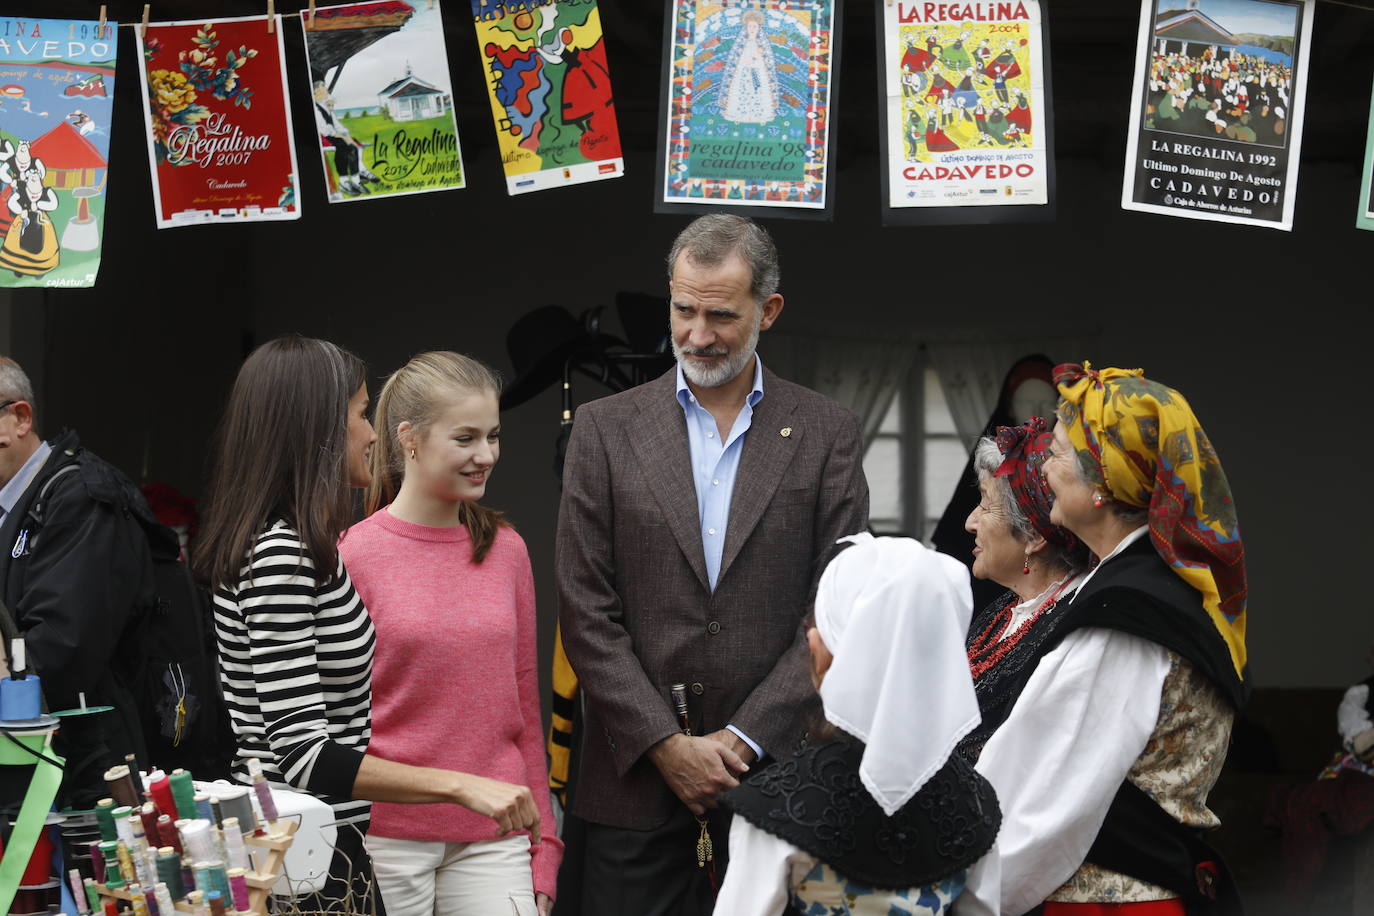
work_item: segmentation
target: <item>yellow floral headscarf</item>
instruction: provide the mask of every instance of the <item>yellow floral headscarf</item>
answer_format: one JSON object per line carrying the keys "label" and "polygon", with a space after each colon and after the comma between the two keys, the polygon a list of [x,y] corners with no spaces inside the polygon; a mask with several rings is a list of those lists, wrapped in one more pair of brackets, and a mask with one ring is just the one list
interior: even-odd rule
{"label": "yellow floral headscarf", "polygon": [[1229,485],[1213,447],[1181,393],[1143,377],[1143,370],[1093,369],[1088,362],[1057,366],[1054,377],[1062,399],[1058,412],[1088,480],[1119,502],[1147,510],[1152,544],[1174,572],[1203,596],[1204,608],[1228,647],[1237,675],[1242,677],[1246,661],[1245,637],[1247,592],[1243,547]]}

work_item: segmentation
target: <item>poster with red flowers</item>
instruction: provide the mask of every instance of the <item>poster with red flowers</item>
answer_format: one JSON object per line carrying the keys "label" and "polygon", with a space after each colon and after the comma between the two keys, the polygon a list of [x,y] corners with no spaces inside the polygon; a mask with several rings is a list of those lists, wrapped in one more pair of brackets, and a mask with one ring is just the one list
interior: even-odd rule
{"label": "poster with red flowers", "polygon": [[140,68],[157,225],[161,228],[209,223],[297,219],[300,214],[296,159],[286,87],[281,17],[274,17],[275,27],[269,32],[267,16],[201,21],[152,23],[138,40],[143,61]]}

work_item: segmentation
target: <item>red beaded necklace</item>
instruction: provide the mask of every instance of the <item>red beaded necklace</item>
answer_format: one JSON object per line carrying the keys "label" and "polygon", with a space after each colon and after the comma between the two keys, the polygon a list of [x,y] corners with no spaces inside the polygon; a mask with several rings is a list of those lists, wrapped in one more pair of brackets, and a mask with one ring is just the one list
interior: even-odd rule
{"label": "red beaded necklace", "polygon": [[1072,580],[1070,575],[1058,585],[1040,606],[1006,639],[1001,638],[1014,617],[1013,609],[1017,604],[1015,593],[979,636],[975,638],[968,651],[972,676],[976,682],[984,673],[996,666],[1007,656],[1041,616],[1055,605]]}

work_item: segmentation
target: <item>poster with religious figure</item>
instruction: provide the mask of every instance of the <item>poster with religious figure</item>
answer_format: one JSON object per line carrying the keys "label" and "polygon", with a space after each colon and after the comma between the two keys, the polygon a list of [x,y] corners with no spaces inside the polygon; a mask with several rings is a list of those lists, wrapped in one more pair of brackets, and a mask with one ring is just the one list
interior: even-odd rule
{"label": "poster with religious figure", "polygon": [[1314,0],[1143,0],[1122,197],[1124,209],[1224,222],[1291,230],[1301,145]]}
{"label": "poster with religious figure", "polygon": [[1371,95],[1371,101],[1368,132],[1357,218],[1357,227],[1361,229],[1374,230],[1374,95]]}
{"label": "poster with religious figure", "polygon": [[465,183],[440,6],[419,0],[384,0],[316,8],[312,17],[307,8],[300,11],[305,40],[311,98],[329,201],[342,202],[461,188]]}
{"label": "poster with religious figure", "polygon": [[836,24],[841,14],[840,0],[670,0],[660,151],[661,204],[705,205],[738,208],[771,208],[770,215],[787,215],[786,209],[826,211],[832,200],[828,192],[836,65]]}
{"label": "poster with religious figure", "polygon": [[883,78],[885,82],[887,205],[892,208],[975,208],[1042,207],[1051,201],[1051,148],[1048,132],[1045,44],[1041,5],[1035,1],[942,3],[901,0],[883,7]]}
{"label": "poster with religious figure", "polygon": [[0,287],[88,288],[95,284],[101,258],[116,55],[116,23],[78,20],[6,18],[0,24],[0,238]]}
{"label": "poster with religious figure", "polygon": [[512,195],[621,176],[624,172],[612,87],[597,0],[471,0],[477,42],[487,85],[508,192]]}
{"label": "poster with religious figure", "polygon": [[157,227],[162,228],[211,223],[298,219],[300,212],[298,173],[286,87],[281,16],[274,17],[271,32],[267,16],[152,23],[145,30],[135,29],[141,58],[140,72]]}

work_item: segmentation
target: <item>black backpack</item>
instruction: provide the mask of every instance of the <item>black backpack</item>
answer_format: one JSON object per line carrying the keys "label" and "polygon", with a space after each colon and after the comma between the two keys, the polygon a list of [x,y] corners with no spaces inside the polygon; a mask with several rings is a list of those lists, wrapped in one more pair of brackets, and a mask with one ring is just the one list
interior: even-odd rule
{"label": "black backpack", "polygon": [[[138,521],[149,543],[156,600],[154,607],[139,610],[122,642],[138,647],[138,668],[123,675],[132,696],[149,760],[140,762],[169,772],[175,768],[185,768],[202,780],[227,776],[236,745],[218,678],[209,593],[195,583],[188,566],[181,561],[178,534],[155,519],[142,494],[129,481],[125,488],[131,515]],[[80,466],[75,460],[56,471],[43,485],[28,513],[28,549],[37,551],[49,497],[56,481]]]}

